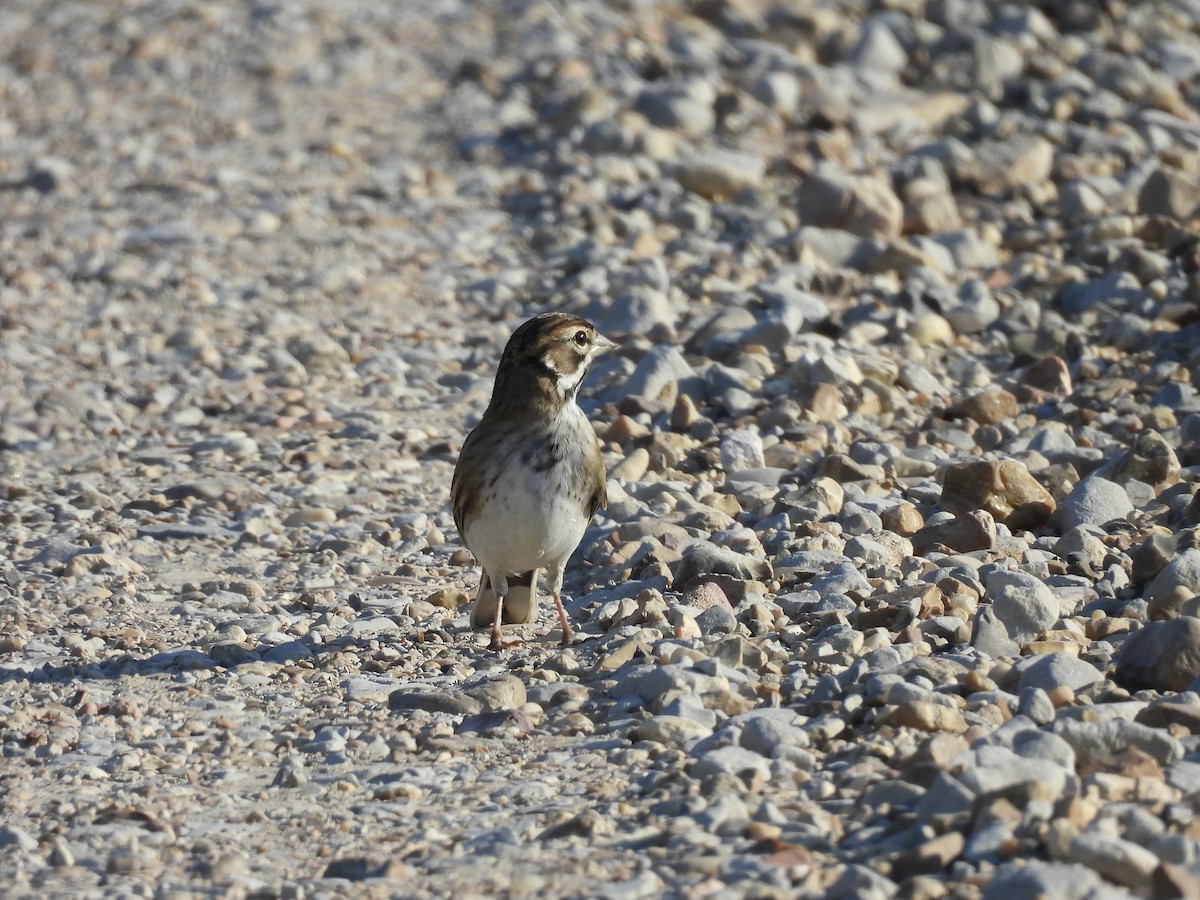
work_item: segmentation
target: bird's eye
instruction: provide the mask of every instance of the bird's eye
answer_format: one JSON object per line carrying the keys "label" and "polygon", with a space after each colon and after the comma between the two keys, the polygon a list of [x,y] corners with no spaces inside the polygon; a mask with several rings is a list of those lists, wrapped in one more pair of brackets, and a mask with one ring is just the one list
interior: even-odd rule
{"label": "bird's eye", "polygon": [[587,335],[585,331],[581,330],[575,333],[572,338],[573,341],[577,346],[582,347],[586,345],[587,341]]}

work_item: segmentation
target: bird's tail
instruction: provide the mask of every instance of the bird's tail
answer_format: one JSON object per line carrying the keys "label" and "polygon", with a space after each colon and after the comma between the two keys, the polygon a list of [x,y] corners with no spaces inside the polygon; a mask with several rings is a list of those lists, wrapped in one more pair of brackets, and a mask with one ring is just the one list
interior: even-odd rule
{"label": "bird's tail", "polygon": [[[538,569],[508,577],[508,592],[505,598],[503,624],[530,624],[537,620],[537,591]],[[471,626],[475,629],[485,629],[490,628],[495,618],[496,598],[489,575],[483,572],[471,616]]]}

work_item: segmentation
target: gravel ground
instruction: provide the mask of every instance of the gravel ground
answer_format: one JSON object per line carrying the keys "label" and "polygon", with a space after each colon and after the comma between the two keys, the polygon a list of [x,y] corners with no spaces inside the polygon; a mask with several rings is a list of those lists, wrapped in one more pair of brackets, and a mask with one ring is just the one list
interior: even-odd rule
{"label": "gravel ground", "polygon": [[[0,879],[5,897],[270,897],[1089,898],[1200,897],[1200,1],[1080,2],[698,0],[688,3],[318,0],[308,3],[52,1],[9,5],[0,18],[0,509]],[[621,346],[594,368],[581,399],[605,448],[609,498],[567,572],[568,606],[582,631],[575,647],[556,646],[551,609],[514,650],[491,654],[466,620],[477,574],[453,527],[446,494],[459,444],[486,404],[503,341],[526,316],[551,307],[586,315]]]}

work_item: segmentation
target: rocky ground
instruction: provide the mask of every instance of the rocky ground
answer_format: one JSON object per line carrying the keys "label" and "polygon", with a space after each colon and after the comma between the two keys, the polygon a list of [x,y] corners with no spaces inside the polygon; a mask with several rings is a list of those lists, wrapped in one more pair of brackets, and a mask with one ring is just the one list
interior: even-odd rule
{"label": "rocky ground", "polygon": [[[308,4],[62,0],[11,5],[0,19],[0,517],[0,877],[5,897],[604,897],[1087,898],[1200,896],[1200,171],[1200,3],[700,0],[682,3],[317,0]],[[466,625],[476,575],[453,527],[446,496],[457,448],[486,403],[502,343],[524,317],[550,307],[583,313],[621,345],[591,373],[584,399],[610,464],[609,497],[567,574],[580,643],[559,649],[551,609],[519,648],[496,655]]]}

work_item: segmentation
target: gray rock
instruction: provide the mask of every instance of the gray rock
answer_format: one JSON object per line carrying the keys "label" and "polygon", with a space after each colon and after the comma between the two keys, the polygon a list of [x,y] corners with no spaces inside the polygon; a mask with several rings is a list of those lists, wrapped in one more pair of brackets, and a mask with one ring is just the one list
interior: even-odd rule
{"label": "gray rock", "polygon": [[0,826],[0,848],[14,847],[27,853],[35,851],[38,847],[38,841],[24,829],[16,825]]}
{"label": "gray rock", "polygon": [[798,211],[803,225],[818,228],[835,229],[863,237],[895,237],[899,235],[903,224],[903,205],[887,181],[878,177],[848,175],[835,167],[826,165],[820,167],[802,182],[798,197]]}
{"label": "gray rock", "polygon": [[895,883],[865,865],[852,864],[845,867],[844,871],[823,891],[824,900],[886,900],[897,895],[897,889]]}
{"label": "gray rock", "polygon": [[724,746],[705,752],[692,762],[691,771],[692,776],[701,779],[718,775],[730,775],[740,778],[748,784],[755,780],[768,781],[770,776],[768,761],[759,754],[741,747],[733,746]]}
{"label": "gray rock", "polygon": [[740,428],[728,432],[721,438],[720,451],[722,465],[727,473],[735,473],[764,466],[762,438],[755,428]]}
{"label": "gray rock", "polygon": [[907,362],[901,364],[897,379],[897,384],[917,393],[935,397],[947,396],[948,391],[947,387],[925,368],[915,363]]}
{"label": "gray rock", "polygon": [[650,717],[639,724],[634,731],[635,739],[652,741],[674,747],[687,747],[712,733],[711,727],[707,727],[693,719],[664,714]]}
{"label": "gray rock", "polygon": [[1137,198],[1137,209],[1140,214],[1166,216],[1182,221],[1195,217],[1200,211],[1200,178],[1163,166],[1157,166],[1143,182]]}
{"label": "gray rock", "polygon": [[1096,891],[1102,889],[1101,877],[1093,870],[1077,864],[1043,862],[1039,860],[1020,859],[1006,862],[996,869],[983,892],[983,900],[1012,900],[1016,898],[1051,897],[1063,900],[1093,900]]}
{"label": "gray rock", "polygon": [[705,541],[696,541],[685,550],[674,574],[674,585],[677,590],[686,590],[693,578],[708,574],[721,574],[743,579],[770,579],[772,569],[770,562],[766,559],[745,555],[724,547],[720,547]]}
{"label": "gray rock", "polygon": [[1114,680],[1129,691],[1148,689],[1164,692],[1187,690],[1194,680],[1200,676],[1200,619],[1189,615],[1165,621],[1147,623],[1125,641],[1117,658]]}
{"label": "gray rock", "polygon": [[1047,693],[1061,686],[1077,689],[1089,684],[1104,680],[1104,674],[1093,665],[1067,652],[1060,651],[1027,657],[1018,662],[1013,669],[1014,673],[1019,673],[1018,690],[1022,694],[1031,690],[1039,690]]}
{"label": "gray rock", "polygon": [[638,363],[633,373],[628,379],[624,387],[625,394],[657,399],[668,383],[690,377],[694,374],[692,367],[674,347],[660,345],[651,349]]}
{"label": "gray rock", "polygon": [[792,747],[807,748],[810,742],[808,733],[796,725],[773,716],[755,716],[747,721],[742,730],[739,740],[739,745],[767,758],[776,758],[784,748]]}
{"label": "gray rock", "polygon": [[1183,760],[1175,763],[1167,770],[1167,777],[1168,783],[1182,791],[1187,796],[1196,796],[1200,789],[1200,763]]}
{"label": "gray rock", "polygon": [[719,793],[703,811],[694,817],[695,821],[707,832],[725,837],[737,837],[743,834],[750,823],[750,812],[745,802],[736,793]]}
{"label": "gray rock", "polygon": [[668,297],[664,291],[645,285],[633,285],[620,292],[609,301],[592,304],[584,311],[584,315],[591,320],[602,333],[613,338],[619,338],[631,335],[650,335],[662,329],[673,329],[676,313]]}
{"label": "gray rock", "polygon": [[802,93],[802,87],[798,78],[789,72],[783,71],[773,71],[762,74],[751,86],[751,94],[768,108],[785,115],[794,113],[799,104]]}
{"label": "gray rock", "polygon": [[864,22],[858,41],[845,60],[854,67],[892,74],[899,74],[908,65],[908,54],[891,29],[880,18],[874,17]]}
{"label": "gray rock", "polygon": [[993,658],[1018,657],[1021,651],[1020,645],[1009,637],[1007,629],[997,616],[995,610],[989,606],[979,608],[974,619],[971,640],[971,646]]}
{"label": "gray rock", "polygon": [[636,109],[654,126],[678,131],[687,136],[698,137],[711,131],[715,122],[715,115],[712,104],[715,97],[712,88],[702,82],[694,81],[661,84],[642,91],[636,101]]}
{"label": "gray rock", "polygon": [[318,731],[313,738],[302,746],[303,752],[324,754],[339,753],[346,749],[347,743],[345,729],[341,727],[325,727]]}
{"label": "gray rock", "polygon": [[1145,592],[1149,617],[1155,619],[1168,618],[1178,614],[1185,601],[1200,594],[1200,549],[1190,547],[1173,558],[1151,582]]}
{"label": "gray rock", "polygon": [[1012,570],[997,570],[987,574],[986,583],[987,594],[992,598],[995,615],[1010,637],[1019,642],[1023,642],[1050,628],[1058,619],[1061,614],[1058,601],[1051,590],[1041,581],[1025,573]]}
{"label": "gray rock", "polygon": [[1025,716],[1038,725],[1044,725],[1053,720],[1055,713],[1053,705],[1047,692],[1042,685],[1021,687],[1019,698],[1018,714]]}
{"label": "gray rock", "polygon": [[1030,791],[1057,797],[1065,787],[1068,771],[1060,766],[1049,764],[1047,760],[1026,758],[1003,746],[985,745],[969,751],[956,758],[954,763],[958,778],[964,787],[976,794],[985,794],[1010,791],[1014,789]]}
{"label": "gray rock", "polygon": [[1159,864],[1159,858],[1154,852],[1133,842],[1095,832],[1085,831],[1071,840],[1066,849],[1065,860],[1085,865],[1111,880],[1132,888],[1138,888],[1148,883]]}
{"label": "gray rock", "polygon": [[1066,740],[1075,751],[1080,765],[1089,765],[1110,760],[1129,747],[1134,747],[1150,755],[1162,766],[1177,761],[1183,754],[1183,749],[1178,740],[1164,731],[1121,719],[1093,722],[1057,718],[1050,726],[1051,731]]}
{"label": "gray rock", "polygon": [[808,588],[823,596],[834,594],[843,595],[855,592],[868,597],[872,590],[870,583],[865,576],[853,563],[845,562],[835,566],[829,571],[814,578]]}
{"label": "gray rock", "polygon": [[1025,67],[1025,54],[1010,42],[984,33],[980,33],[973,36],[970,58],[970,77],[972,86],[992,100],[999,100],[1003,94],[1006,83],[1020,76]]}
{"label": "gray rock", "polygon": [[737,619],[729,610],[721,606],[712,606],[698,614],[695,618],[695,623],[701,634],[707,636],[734,633],[737,629]]}
{"label": "gray rock", "polygon": [[975,791],[967,787],[958,779],[946,772],[938,772],[927,790],[914,807],[914,812],[920,821],[928,821],[937,817],[958,815],[970,811],[977,796]]}
{"label": "gray rock", "polygon": [[1043,760],[1057,765],[1069,772],[1075,771],[1076,755],[1070,744],[1057,735],[1038,729],[1028,729],[1015,735],[1012,740],[1012,750],[1020,756],[1028,759]]}
{"label": "gray rock", "polygon": [[1134,508],[1126,491],[1118,484],[1096,476],[1091,476],[1081,480],[1059,505],[1056,513],[1064,531],[1083,524],[1102,525],[1114,520],[1125,518]]}
{"label": "gray rock", "polygon": [[757,153],[745,153],[721,149],[707,149],[696,153],[680,162],[675,171],[675,177],[684,188],[708,199],[717,199],[733,197],[746,190],[758,188],[762,183],[765,172],[764,159]]}

